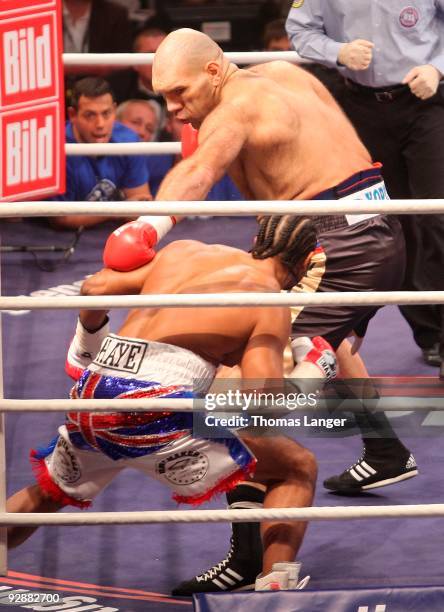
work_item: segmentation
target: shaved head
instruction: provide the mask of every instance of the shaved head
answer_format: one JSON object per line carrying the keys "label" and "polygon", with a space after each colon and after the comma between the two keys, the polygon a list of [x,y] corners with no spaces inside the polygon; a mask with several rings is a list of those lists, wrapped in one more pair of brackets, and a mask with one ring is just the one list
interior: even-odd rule
{"label": "shaved head", "polygon": [[162,91],[170,86],[170,82],[176,81],[177,75],[187,75],[204,70],[208,62],[223,61],[223,50],[211,38],[199,31],[187,28],[183,28],[170,33],[162,42],[156,52],[153,65],[153,86],[156,91]]}
{"label": "shaved head", "polygon": [[160,45],[156,52],[153,65],[153,87],[155,91],[163,96],[166,102],[168,111],[179,121],[192,124],[195,128],[199,128],[202,123],[221,101],[223,90],[228,78],[239,69],[225,57],[221,48],[210,38],[201,32],[192,29],[184,28],[175,31],[168,35]]}

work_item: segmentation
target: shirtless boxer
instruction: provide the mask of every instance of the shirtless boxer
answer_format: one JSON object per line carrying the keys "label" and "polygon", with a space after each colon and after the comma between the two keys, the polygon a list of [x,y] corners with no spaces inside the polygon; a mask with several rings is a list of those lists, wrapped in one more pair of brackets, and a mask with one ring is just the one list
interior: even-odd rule
{"label": "shirtless boxer", "polygon": [[[378,164],[374,164],[352,126],[329,93],[317,79],[299,67],[283,62],[274,62],[244,70],[229,62],[218,45],[204,34],[186,28],[171,33],[157,49],[153,69],[154,88],[165,97],[169,111],[200,130],[195,148],[187,146],[189,155],[166,176],[157,195],[157,200],[202,200],[216,180],[227,171],[246,198],[261,200],[336,199],[346,198],[381,199],[388,198]],[[404,273],[405,247],[401,227],[394,217],[359,213],[359,202],[355,202],[358,214],[315,218],[321,246],[296,291],[379,291],[400,289]],[[372,415],[364,413],[356,418],[363,435],[364,451],[357,471],[351,468],[325,482],[326,488],[348,492],[356,492],[404,480],[417,474],[415,459],[398,438],[383,413]],[[322,335],[337,349],[341,374],[346,378],[364,378],[369,375],[358,355],[352,355],[346,338],[352,334],[362,337],[377,307],[338,306],[334,307],[310,307],[292,309],[293,337]],[[105,260],[110,267],[124,266],[129,270],[154,256],[153,246],[176,221],[171,218],[148,217],[121,228],[109,238],[105,251]],[[210,571],[200,580],[196,579],[185,588],[215,586],[215,572]],[[264,218],[260,231],[269,232],[268,221]],[[234,499],[233,503],[239,504],[244,500]],[[117,262],[113,252],[119,253]],[[259,503],[255,496],[251,503]]]}
{"label": "shirtless boxer", "polygon": [[[313,454],[285,436],[261,437],[245,434],[209,439],[192,437],[192,415],[188,413],[84,413],[70,412],[57,437],[47,449],[32,452],[38,483],[15,494],[7,503],[7,512],[36,512],[55,511],[68,504],[84,507],[125,467],[136,468],[172,488],[176,501],[195,504],[211,498],[214,493],[228,490],[250,473],[255,473],[253,480],[267,486],[266,507],[301,507],[311,505],[316,477],[316,465]],[[67,357],[67,370],[77,381],[71,395],[75,398],[154,397],[193,397],[193,392],[206,393],[213,379],[217,365],[240,363],[243,379],[283,379],[283,350],[290,332],[290,313],[288,308],[257,307],[251,308],[191,308],[138,309],[131,312],[117,335],[110,334],[105,311],[81,311],[79,324]],[[303,275],[307,261],[316,246],[315,226],[307,217],[281,217],[276,237],[277,253],[275,257],[260,259],[237,249],[191,241],[174,242],[159,252],[153,262],[134,271],[123,273],[105,269],[85,281],[82,287],[83,295],[260,291],[275,292],[290,286]],[[274,521],[262,525],[264,552],[263,576],[257,579],[256,589],[262,590],[277,582],[285,589],[289,576],[287,571],[272,571],[275,562],[292,562],[302,540],[307,523]],[[294,377],[326,378],[324,356],[332,356],[327,343],[318,338],[314,344],[298,344],[303,351],[301,362],[295,369]],[[18,545],[34,531],[34,527],[11,527],[9,531],[9,544]],[[181,455],[189,457],[190,451],[198,459],[182,468],[179,478],[174,478],[174,463]]]}

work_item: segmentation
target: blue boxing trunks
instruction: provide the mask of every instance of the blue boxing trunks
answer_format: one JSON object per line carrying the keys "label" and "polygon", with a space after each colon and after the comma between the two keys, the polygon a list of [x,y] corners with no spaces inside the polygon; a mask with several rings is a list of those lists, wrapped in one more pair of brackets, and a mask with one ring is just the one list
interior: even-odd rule
{"label": "blue boxing trunks", "polygon": [[192,437],[193,415],[189,413],[168,412],[168,398],[191,398],[196,393],[206,393],[214,378],[215,369],[213,365],[189,350],[168,344],[122,337],[110,333],[103,341],[97,356],[72,389],[70,397],[84,399],[109,399],[112,409],[112,398],[165,398],[165,412],[68,412],[65,424],[59,428],[58,435],[48,447],[31,453],[32,463],[40,486],[60,503],[84,507],[125,468],[136,469],[165,484],[173,490],[173,498],[180,503],[198,504],[209,499],[216,493],[228,490],[254,470],[255,458],[244,443],[231,433],[227,437],[210,440]]}
{"label": "blue boxing trunks", "polygon": [[[306,274],[292,292],[386,291],[399,289],[403,282],[405,267],[405,244],[401,225],[395,217],[375,213],[359,214],[359,200],[374,201],[389,199],[380,171],[380,163],[372,168],[359,172],[338,185],[315,196],[312,200],[339,199],[356,199],[357,214],[322,216],[313,217],[318,233],[319,243],[310,260]],[[321,335],[336,349],[344,339],[353,332],[360,337],[364,336],[368,323],[379,308],[372,306],[313,306],[292,308],[292,337]]]}

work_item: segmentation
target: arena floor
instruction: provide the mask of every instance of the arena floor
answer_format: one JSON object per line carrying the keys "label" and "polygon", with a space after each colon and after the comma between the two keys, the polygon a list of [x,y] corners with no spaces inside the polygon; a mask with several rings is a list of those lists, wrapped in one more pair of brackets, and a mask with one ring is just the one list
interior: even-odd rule
{"label": "arena floor", "polygon": [[[168,525],[159,526],[43,527],[21,547],[9,553],[9,576],[0,579],[0,605],[8,609],[6,586],[24,590],[55,592],[84,604],[75,610],[167,611],[192,609],[191,601],[172,599],[167,595],[176,583],[211,565],[224,556],[227,548],[229,528],[227,524],[203,525]],[[327,521],[310,525],[299,559],[303,561],[303,572],[312,575],[311,588],[322,589],[393,585],[401,586],[442,584],[442,553],[444,538],[441,519]],[[70,383],[63,370],[66,349],[74,331],[76,314],[72,311],[50,310],[3,314],[4,397],[20,399],[66,397]],[[442,501],[444,488],[444,453],[439,418],[433,426],[427,412],[414,415],[397,416],[394,424],[418,460],[420,475],[412,480],[354,498],[329,494],[319,486],[314,504],[319,506],[436,503]],[[62,291],[75,292],[72,284],[100,268],[104,240],[112,225],[83,232],[72,258],[52,271],[43,271],[29,253],[3,253],[1,266],[3,295],[23,295],[64,285]],[[437,369],[424,365],[407,326],[396,308],[383,308],[371,324],[362,352],[371,374],[395,377],[437,376]],[[62,420],[62,414],[26,414],[7,415],[7,475],[8,495],[34,481],[28,459],[29,449],[48,444]],[[95,502],[94,509],[100,511],[122,511],[175,508],[168,491],[153,481],[144,480],[139,473],[129,471],[117,479]],[[188,219],[169,234],[169,239],[190,238],[248,248],[256,223],[248,218]],[[318,455],[321,482],[327,476],[341,471],[356,459],[362,447],[357,437],[305,437],[302,441]],[[22,223],[2,223],[1,240],[3,245],[69,244],[73,233],[57,232],[38,220],[28,220]],[[38,263],[45,268],[55,263],[59,256],[39,254]],[[111,320],[114,332],[125,315],[122,311],[113,311]],[[209,507],[221,507],[224,501],[216,500]]]}

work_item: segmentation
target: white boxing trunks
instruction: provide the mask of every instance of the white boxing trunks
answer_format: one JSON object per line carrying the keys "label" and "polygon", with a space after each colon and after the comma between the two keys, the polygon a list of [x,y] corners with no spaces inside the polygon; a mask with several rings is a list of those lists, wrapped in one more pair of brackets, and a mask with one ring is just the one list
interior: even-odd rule
{"label": "white boxing trunks", "polygon": [[89,506],[93,498],[110,483],[119,472],[128,467],[139,470],[173,489],[173,498],[180,503],[200,504],[220,492],[228,490],[254,470],[255,458],[243,442],[227,430],[227,438],[208,439],[192,437],[193,414],[168,412],[168,398],[189,397],[206,392],[213,381],[216,367],[187,349],[167,344],[117,336],[112,333],[105,338],[95,359],[83,373],[71,392],[71,398],[101,399],[126,398],[157,397],[165,398],[165,412],[105,412],[100,413],[70,412],[64,425],[59,428],[59,434],[46,448],[31,452],[31,459],[40,487],[64,505]]}

